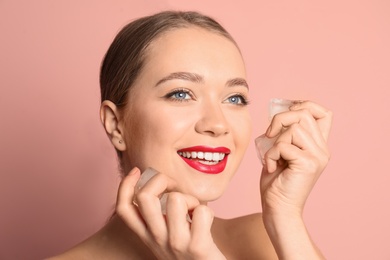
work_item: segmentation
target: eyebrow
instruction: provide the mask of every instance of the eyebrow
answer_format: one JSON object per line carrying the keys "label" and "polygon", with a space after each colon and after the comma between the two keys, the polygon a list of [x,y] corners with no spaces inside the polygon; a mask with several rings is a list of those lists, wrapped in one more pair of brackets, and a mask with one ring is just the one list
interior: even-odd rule
{"label": "eyebrow", "polygon": [[227,81],[226,85],[229,87],[234,87],[232,86],[240,85],[245,87],[249,89],[249,86],[246,80],[242,78],[233,78],[235,79],[231,79]]}
{"label": "eyebrow", "polygon": [[[172,80],[178,79],[181,80],[185,80],[196,83],[204,83],[204,78],[200,75],[195,73],[185,72],[174,72],[163,78],[158,81],[155,86],[162,84],[167,81]],[[248,84],[245,79],[241,78],[235,78],[231,79],[226,82],[226,86],[231,87],[240,85],[249,88]]]}
{"label": "eyebrow", "polygon": [[167,81],[177,79],[190,81],[196,83],[204,83],[204,81],[203,77],[198,74],[194,73],[184,72],[174,72],[163,78],[158,81],[155,86],[157,86]]}

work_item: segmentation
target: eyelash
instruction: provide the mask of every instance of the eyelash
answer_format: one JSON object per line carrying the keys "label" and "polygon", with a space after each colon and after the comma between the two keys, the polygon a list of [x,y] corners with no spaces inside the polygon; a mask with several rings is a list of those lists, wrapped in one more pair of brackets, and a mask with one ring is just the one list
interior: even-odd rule
{"label": "eyelash", "polygon": [[175,89],[170,92],[164,96],[164,98],[177,102],[187,102],[191,99],[183,99],[175,98],[174,95],[179,93],[183,93],[189,95],[192,99],[193,97],[193,96],[191,92],[185,89],[181,89]]}
{"label": "eyelash", "polygon": [[228,97],[227,99],[230,99],[234,97],[239,98],[241,103],[234,104],[240,106],[245,106],[249,105],[249,100],[243,95],[239,93],[237,93],[233,95]]}
{"label": "eyelash", "polygon": [[[166,99],[171,100],[177,102],[187,102],[191,99],[184,99],[176,98],[173,96],[179,93],[183,93],[186,94],[190,96],[190,98],[193,98],[193,95],[189,90],[180,88],[181,89],[175,89],[170,92],[163,97]],[[232,105],[245,106],[249,105],[249,100],[243,95],[239,93],[237,93],[230,96],[225,100],[228,100],[234,97],[239,98],[241,103],[234,104]]]}

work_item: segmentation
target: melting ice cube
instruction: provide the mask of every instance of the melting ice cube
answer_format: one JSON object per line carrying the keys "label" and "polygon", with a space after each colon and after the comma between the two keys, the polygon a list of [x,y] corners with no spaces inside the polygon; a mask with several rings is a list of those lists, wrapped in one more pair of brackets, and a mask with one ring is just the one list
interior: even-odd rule
{"label": "melting ice cube", "polygon": [[[149,167],[142,173],[140,178],[136,184],[135,187],[135,195],[139,189],[140,190],[153,176],[155,176],[158,172],[158,171],[150,167]],[[166,209],[167,197],[167,193],[163,193],[160,198],[161,210],[163,215],[166,215]],[[188,222],[192,223],[192,221],[188,213],[186,217]]]}
{"label": "melting ice cube", "polygon": [[[158,173],[158,171],[150,167],[149,167],[142,173],[140,178],[136,184],[135,187],[135,194],[154,176]],[[161,208],[163,214],[166,214],[166,206],[167,194],[165,193],[161,196],[160,200]]]}
{"label": "melting ice cube", "polygon": [[[283,112],[288,111],[290,106],[291,106],[296,102],[292,100],[279,99],[275,98],[270,100],[269,105],[269,121],[271,121],[274,116],[279,113]],[[264,162],[265,164],[264,157],[265,153],[272,147],[278,136],[271,138],[266,137],[265,134],[263,134],[255,139],[255,143],[258,157],[264,165]]]}

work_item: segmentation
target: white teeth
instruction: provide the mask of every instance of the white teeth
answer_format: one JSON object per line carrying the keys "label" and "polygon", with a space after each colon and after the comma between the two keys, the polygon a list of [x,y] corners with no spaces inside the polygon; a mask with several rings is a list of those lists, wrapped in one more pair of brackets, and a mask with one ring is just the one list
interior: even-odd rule
{"label": "white teeth", "polygon": [[211,161],[213,157],[212,153],[208,152],[205,152],[205,154],[204,159],[208,161]]}
{"label": "white teeth", "polygon": [[225,155],[225,153],[218,153],[204,152],[200,152],[193,151],[189,152],[178,152],[179,155],[190,159],[199,159],[203,161],[201,162],[208,162],[204,164],[214,164],[224,159]]}
{"label": "white teeth", "polygon": [[198,161],[201,163],[207,165],[214,165],[218,163],[219,162],[209,161],[201,160],[203,161]]}

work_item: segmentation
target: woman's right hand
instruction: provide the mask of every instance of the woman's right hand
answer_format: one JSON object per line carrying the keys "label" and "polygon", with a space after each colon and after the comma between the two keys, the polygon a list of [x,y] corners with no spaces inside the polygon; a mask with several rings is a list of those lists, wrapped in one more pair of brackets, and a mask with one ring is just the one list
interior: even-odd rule
{"label": "woman's right hand", "polygon": [[[158,259],[226,259],[217,247],[213,240],[211,233],[211,228],[213,221],[213,213],[211,209],[204,205],[200,205],[199,201],[193,196],[173,191],[175,187],[174,181],[164,174],[159,173],[154,176],[135,194],[135,186],[141,174],[139,168],[133,168],[129,174],[123,179],[119,187],[117,202],[116,207],[116,212],[128,227],[136,233],[139,237],[149,248]],[[159,196],[167,191],[166,215],[161,214],[161,206]],[[188,223],[187,216],[188,212],[192,212],[192,223]],[[134,201],[139,206],[134,205]]]}

